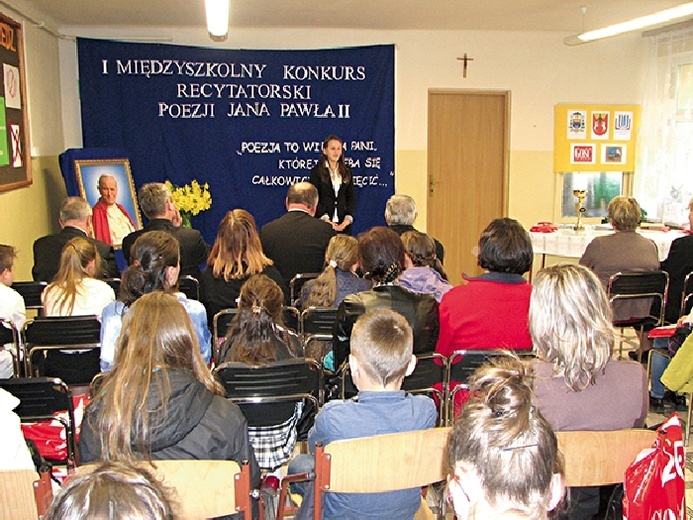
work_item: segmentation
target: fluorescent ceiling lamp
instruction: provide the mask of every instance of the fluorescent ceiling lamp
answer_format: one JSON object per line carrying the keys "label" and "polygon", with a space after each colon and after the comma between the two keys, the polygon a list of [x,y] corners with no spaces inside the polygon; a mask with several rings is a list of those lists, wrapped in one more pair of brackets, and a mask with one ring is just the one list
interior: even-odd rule
{"label": "fluorescent ceiling lamp", "polygon": [[228,38],[229,16],[229,0],[205,0],[207,25],[210,38],[214,41],[224,41]]}
{"label": "fluorescent ceiling lamp", "polygon": [[665,23],[688,16],[693,15],[693,2],[689,2],[675,7],[637,18],[627,21],[577,35],[568,37],[563,40],[566,45],[577,45],[626,33]]}

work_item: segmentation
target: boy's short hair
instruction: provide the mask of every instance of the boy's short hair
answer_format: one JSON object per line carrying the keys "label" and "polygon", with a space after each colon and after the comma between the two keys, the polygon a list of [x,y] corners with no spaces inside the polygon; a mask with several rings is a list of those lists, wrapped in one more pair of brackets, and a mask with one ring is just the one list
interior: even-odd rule
{"label": "boy's short hair", "polygon": [[360,365],[371,379],[380,383],[384,386],[398,379],[404,377],[413,353],[413,332],[407,320],[400,314],[389,309],[374,309],[367,312],[358,318],[353,328],[350,343],[351,354],[357,358]]}
{"label": "boy's short hair", "polygon": [[14,262],[14,260],[17,256],[16,250],[13,246],[9,245],[0,244],[0,273],[4,272],[7,269],[12,269]]}

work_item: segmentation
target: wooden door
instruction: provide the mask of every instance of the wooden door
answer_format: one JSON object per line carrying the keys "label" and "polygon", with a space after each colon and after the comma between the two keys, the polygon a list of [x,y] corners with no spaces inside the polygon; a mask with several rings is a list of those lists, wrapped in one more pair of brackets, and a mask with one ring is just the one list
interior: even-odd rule
{"label": "wooden door", "polygon": [[474,277],[482,272],[477,265],[476,251],[479,235],[492,219],[505,216],[507,211],[508,189],[509,110],[510,92],[462,91],[429,91],[428,102],[428,181],[427,232],[442,242],[445,248],[444,267],[453,285],[460,284],[462,272]]}

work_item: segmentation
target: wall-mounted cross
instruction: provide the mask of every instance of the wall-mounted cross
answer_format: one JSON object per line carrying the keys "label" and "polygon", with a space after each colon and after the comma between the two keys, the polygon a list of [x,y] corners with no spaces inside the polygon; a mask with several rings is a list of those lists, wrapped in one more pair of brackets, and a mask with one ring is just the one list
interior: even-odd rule
{"label": "wall-mounted cross", "polygon": [[467,70],[468,62],[472,61],[475,59],[468,57],[467,53],[465,53],[462,58],[461,56],[456,59],[463,62],[463,77],[466,78],[467,76]]}

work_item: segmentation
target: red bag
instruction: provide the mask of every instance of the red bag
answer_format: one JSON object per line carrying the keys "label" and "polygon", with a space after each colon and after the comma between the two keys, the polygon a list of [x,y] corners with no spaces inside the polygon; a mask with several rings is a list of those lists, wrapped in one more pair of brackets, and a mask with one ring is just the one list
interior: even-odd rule
{"label": "red bag", "polygon": [[624,488],[623,509],[623,518],[629,520],[654,520],[665,519],[669,520],[686,519],[684,468],[685,464],[685,449],[683,444],[681,422],[678,414],[674,413],[658,430],[658,437],[653,448],[642,451],[626,471]]}

